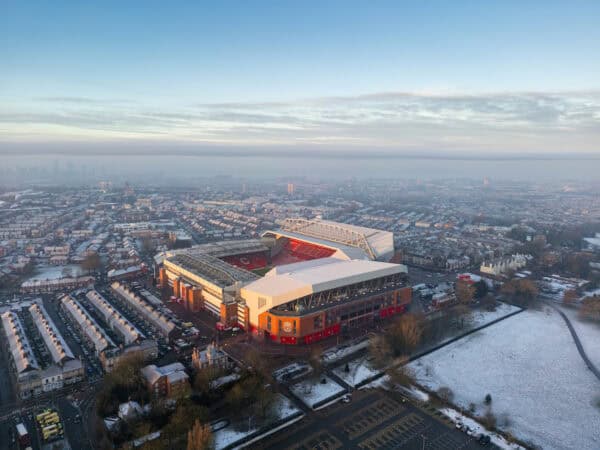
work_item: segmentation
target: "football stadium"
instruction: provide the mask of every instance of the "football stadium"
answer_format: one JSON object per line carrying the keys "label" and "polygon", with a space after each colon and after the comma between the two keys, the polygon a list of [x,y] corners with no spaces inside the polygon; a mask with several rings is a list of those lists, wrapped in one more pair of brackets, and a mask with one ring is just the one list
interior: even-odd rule
{"label": "football stadium", "polygon": [[286,344],[308,344],[358,327],[362,327],[405,311],[413,293],[407,283],[407,270],[405,265],[389,263],[394,254],[393,233],[323,220],[286,219],[279,230],[265,231],[259,239],[231,241],[211,243],[160,253],[155,258],[159,283],[172,289],[173,296],[190,311],[208,310],[218,317],[220,327],[237,326],[277,343]]}

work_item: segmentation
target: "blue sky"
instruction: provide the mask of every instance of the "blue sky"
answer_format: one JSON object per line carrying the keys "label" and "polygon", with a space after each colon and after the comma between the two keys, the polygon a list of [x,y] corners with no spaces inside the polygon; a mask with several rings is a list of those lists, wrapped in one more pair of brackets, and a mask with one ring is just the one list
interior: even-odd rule
{"label": "blue sky", "polygon": [[290,2],[123,1],[119,2],[15,1],[3,0],[0,12],[0,144],[30,143],[41,146],[48,142],[152,142],[284,147],[386,148],[390,151],[593,152],[600,150],[600,1],[550,1]]}

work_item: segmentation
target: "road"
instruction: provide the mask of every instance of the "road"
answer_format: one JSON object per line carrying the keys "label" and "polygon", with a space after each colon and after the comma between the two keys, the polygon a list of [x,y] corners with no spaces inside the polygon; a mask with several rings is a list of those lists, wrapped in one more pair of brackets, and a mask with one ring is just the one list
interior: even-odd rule
{"label": "road", "polygon": [[600,380],[600,371],[589,358],[586,353],[580,340],[571,322],[567,316],[555,305],[551,302],[545,302],[549,305],[559,313],[565,322],[570,332],[575,343],[577,349],[581,357],[591,372],[595,375],[598,380]]}

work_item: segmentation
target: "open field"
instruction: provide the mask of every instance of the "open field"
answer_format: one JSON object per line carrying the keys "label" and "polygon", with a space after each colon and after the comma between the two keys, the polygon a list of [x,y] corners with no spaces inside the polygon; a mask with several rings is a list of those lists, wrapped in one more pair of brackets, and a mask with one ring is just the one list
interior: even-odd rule
{"label": "open field", "polygon": [[568,329],[560,316],[548,307],[543,311],[526,311],[464,338],[413,362],[410,366],[415,371],[418,382],[434,391],[445,385],[453,390],[455,403],[467,409],[471,402],[476,406],[475,414],[483,416],[488,408],[482,402],[488,392],[492,397],[491,410],[498,419],[498,426],[522,439],[549,449],[600,449],[600,409],[597,404],[600,387],[598,381],[588,370],[577,351]]}

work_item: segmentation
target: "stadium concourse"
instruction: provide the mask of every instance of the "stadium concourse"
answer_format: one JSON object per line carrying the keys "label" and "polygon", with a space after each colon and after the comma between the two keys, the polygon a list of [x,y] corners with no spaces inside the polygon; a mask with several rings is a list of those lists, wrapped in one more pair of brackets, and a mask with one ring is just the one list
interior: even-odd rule
{"label": "stadium concourse", "polygon": [[405,311],[412,298],[411,288],[407,286],[407,266],[388,262],[394,256],[393,233],[322,220],[288,219],[282,223],[279,230],[265,231],[260,239],[229,241],[205,244],[158,254],[155,258],[157,276],[161,287],[169,286],[175,298],[190,311],[207,310],[219,318],[218,326],[224,328],[237,326],[273,342],[284,344],[309,344],[354,328],[362,327]]}

